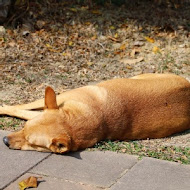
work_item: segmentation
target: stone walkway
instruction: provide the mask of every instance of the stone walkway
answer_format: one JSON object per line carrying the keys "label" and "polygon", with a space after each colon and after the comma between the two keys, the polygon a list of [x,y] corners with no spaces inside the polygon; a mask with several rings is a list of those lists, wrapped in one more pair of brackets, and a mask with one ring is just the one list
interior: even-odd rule
{"label": "stone walkway", "polygon": [[165,161],[149,158],[144,158],[138,161],[138,157],[129,155],[112,152],[105,152],[95,151],[91,152],[85,151],[70,153],[66,155],[59,155],[47,153],[43,153],[32,151],[26,151],[10,150],[3,144],[2,139],[8,132],[4,131],[0,131],[0,162],[1,160],[0,169],[0,189],[11,190],[15,190],[19,189],[18,183],[30,176],[35,176],[40,177],[38,187],[32,189],[45,190],[100,190],[104,189],[111,190],[190,190],[190,165],[181,165],[176,163]]}

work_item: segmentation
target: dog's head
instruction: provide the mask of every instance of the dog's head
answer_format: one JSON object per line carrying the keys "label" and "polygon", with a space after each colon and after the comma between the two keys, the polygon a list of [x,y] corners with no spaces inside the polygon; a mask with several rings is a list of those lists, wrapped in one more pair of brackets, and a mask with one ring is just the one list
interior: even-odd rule
{"label": "dog's head", "polygon": [[56,97],[55,93],[52,88],[48,87],[46,88],[45,97],[45,109],[43,113],[30,120],[26,122],[25,127],[20,131],[12,133],[7,136],[3,139],[4,143],[10,148],[13,149],[30,150],[34,150],[46,152],[63,153],[69,151],[71,146],[71,139],[68,133],[65,129],[66,122],[65,121],[65,115],[62,109],[59,109],[56,102]]}

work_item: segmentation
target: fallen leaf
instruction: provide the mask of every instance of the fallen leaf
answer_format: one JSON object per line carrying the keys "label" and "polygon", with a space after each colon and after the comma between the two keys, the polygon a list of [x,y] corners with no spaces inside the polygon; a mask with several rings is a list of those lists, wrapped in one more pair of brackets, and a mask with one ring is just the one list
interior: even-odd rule
{"label": "fallen leaf", "polygon": [[92,23],[90,22],[85,22],[84,24],[86,25],[90,25]]}
{"label": "fallen leaf", "polygon": [[126,44],[122,44],[119,49],[124,51],[126,48]]}
{"label": "fallen leaf", "polygon": [[110,26],[110,29],[114,30],[115,28],[115,26]]}
{"label": "fallen leaf", "polygon": [[125,67],[130,70],[134,68],[130,66],[129,66]]}
{"label": "fallen leaf", "polygon": [[93,40],[97,39],[97,36],[95,35],[90,39]]}
{"label": "fallen leaf", "polygon": [[62,55],[64,56],[71,57],[71,53],[67,52],[63,52]]}
{"label": "fallen leaf", "polygon": [[100,12],[102,11],[97,10],[92,10],[91,13],[99,15],[103,14]]}
{"label": "fallen leaf", "polygon": [[90,66],[94,64],[93,62],[87,62],[87,65]]}
{"label": "fallen leaf", "polygon": [[119,26],[122,28],[128,28],[128,24],[124,23]]}
{"label": "fallen leaf", "polygon": [[67,56],[67,53],[65,52],[62,53],[63,56]]}
{"label": "fallen leaf", "polygon": [[121,54],[121,51],[114,51],[114,54],[117,55]]}
{"label": "fallen leaf", "polygon": [[50,44],[46,44],[46,46],[50,52],[55,52],[59,53],[60,51],[61,50],[54,49]]}
{"label": "fallen leaf", "polygon": [[154,39],[149,37],[145,37],[146,40],[151,43],[154,43],[156,41]]}
{"label": "fallen leaf", "polygon": [[145,59],[142,57],[140,57],[136,59],[123,59],[120,61],[126,64],[134,64],[142,61]]}
{"label": "fallen leaf", "polygon": [[71,41],[69,41],[68,45],[71,46],[73,45],[73,42]]}
{"label": "fallen leaf", "polygon": [[152,50],[154,53],[159,53],[160,51],[160,49],[156,46],[154,46]]}
{"label": "fallen leaf", "polygon": [[77,9],[75,8],[70,8],[69,10],[73,12],[77,12]]}
{"label": "fallen leaf", "polygon": [[117,33],[113,36],[116,38],[118,38],[118,33]]}
{"label": "fallen leaf", "polygon": [[32,176],[20,182],[19,185],[20,190],[24,190],[28,188],[33,188],[31,187],[36,188],[37,188],[37,178]]}
{"label": "fallen leaf", "polygon": [[46,47],[51,48],[53,47],[49,44],[46,44]]}

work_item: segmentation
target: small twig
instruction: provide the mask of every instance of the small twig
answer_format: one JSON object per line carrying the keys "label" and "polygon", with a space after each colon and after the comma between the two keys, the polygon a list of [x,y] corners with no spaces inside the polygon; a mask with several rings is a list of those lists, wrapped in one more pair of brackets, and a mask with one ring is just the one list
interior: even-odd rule
{"label": "small twig", "polygon": [[121,41],[113,37],[109,36],[108,35],[108,39],[112,39],[111,40],[116,42],[120,42]]}
{"label": "small twig", "polygon": [[100,43],[97,44],[99,45],[103,48],[106,48]]}

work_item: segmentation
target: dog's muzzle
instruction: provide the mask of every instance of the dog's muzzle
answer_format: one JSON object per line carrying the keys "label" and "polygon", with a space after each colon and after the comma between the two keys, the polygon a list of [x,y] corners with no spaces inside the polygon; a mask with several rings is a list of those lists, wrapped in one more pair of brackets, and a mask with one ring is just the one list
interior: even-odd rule
{"label": "dog's muzzle", "polygon": [[4,144],[8,147],[10,146],[8,138],[5,136],[3,139]]}

